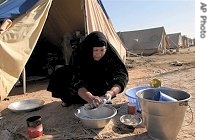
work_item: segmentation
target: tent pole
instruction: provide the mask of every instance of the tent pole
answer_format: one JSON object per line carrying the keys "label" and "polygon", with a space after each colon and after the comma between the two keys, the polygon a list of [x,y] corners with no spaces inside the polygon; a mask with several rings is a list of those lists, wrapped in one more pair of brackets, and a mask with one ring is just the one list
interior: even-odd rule
{"label": "tent pole", "polygon": [[87,19],[86,15],[85,4],[85,0],[81,0],[82,8],[83,16],[84,22],[85,26],[84,24],[85,28],[84,26],[85,30],[85,36],[88,35],[87,24],[86,18]]}
{"label": "tent pole", "polygon": [[23,86],[23,92],[25,95],[26,91],[26,74],[25,67],[24,67],[22,72]]}

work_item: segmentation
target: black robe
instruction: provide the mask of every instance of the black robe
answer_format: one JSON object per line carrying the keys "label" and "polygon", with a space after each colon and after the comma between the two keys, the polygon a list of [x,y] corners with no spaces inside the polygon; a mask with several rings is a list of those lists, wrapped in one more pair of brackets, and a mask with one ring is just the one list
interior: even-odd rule
{"label": "black robe", "polygon": [[[64,102],[75,103],[84,103],[83,99],[78,96],[77,92],[79,88],[84,87],[94,95],[98,96],[102,96],[116,84],[118,84],[121,88],[122,93],[128,82],[128,73],[126,68],[119,55],[113,46],[108,42],[103,33],[96,31],[89,34],[77,49],[75,55],[72,56],[73,62],[68,66],[59,69],[53,74],[48,86],[47,90],[52,92],[53,97],[61,98]],[[107,48],[105,55],[98,61],[93,60],[93,47],[99,46],[103,42]]]}

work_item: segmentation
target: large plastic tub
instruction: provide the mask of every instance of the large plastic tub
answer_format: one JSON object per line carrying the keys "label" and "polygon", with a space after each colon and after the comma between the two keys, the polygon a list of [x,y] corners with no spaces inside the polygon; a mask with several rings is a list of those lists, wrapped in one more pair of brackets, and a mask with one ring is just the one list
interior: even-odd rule
{"label": "large plastic tub", "polygon": [[144,89],[150,88],[150,86],[138,86],[130,88],[125,91],[125,94],[128,98],[129,103],[133,103],[136,104],[137,110],[139,113],[141,111],[140,102],[139,104],[138,98],[136,94],[137,91]]}

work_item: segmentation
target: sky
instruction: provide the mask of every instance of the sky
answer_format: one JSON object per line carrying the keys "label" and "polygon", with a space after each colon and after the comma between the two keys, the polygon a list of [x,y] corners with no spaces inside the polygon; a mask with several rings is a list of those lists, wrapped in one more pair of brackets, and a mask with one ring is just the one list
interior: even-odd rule
{"label": "sky", "polygon": [[195,38],[195,0],[101,0],[116,31],[127,31],[147,29],[151,28],[160,27],[164,27],[166,31],[166,34],[177,33],[181,32],[182,35],[185,35],[190,38]]}

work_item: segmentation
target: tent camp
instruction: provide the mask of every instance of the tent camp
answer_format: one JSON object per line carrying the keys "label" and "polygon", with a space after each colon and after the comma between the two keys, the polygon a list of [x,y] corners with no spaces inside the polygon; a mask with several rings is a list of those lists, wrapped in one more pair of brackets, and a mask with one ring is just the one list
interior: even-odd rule
{"label": "tent camp", "polygon": [[0,34],[0,101],[7,97],[16,82],[19,78],[37,43],[40,37],[41,36],[49,41],[56,46],[61,46],[62,42],[64,42],[65,35],[73,36],[76,34],[77,36],[84,35],[84,36],[88,34],[92,31],[101,31],[105,34],[107,38],[115,47],[124,62],[126,58],[126,51],[120,39],[115,31],[111,22],[100,0],[17,0],[0,0],[0,20],[2,24],[3,18],[8,18],[12,19],[12,26],[5,31],[4,33]]}
{"label": "tent camp", "polygon": [[165,53],[167,48],[169,48],[169,44],[164,27],[158,27],[156,28],[152,28],[148,29],[131,31],[119,32],[118,33],[119,36],[127,49],[127,51],[135,54],[149,56],[147,55],[151,55],[155,53]]}
{"label": "tent camp", "polygon": [[168,40],[169,38],[170,49],[176,49],[178,52],[178,50],[182,45],[183,42],[182,39],[181,33],[175,33],[171,34],[167,34]]}

